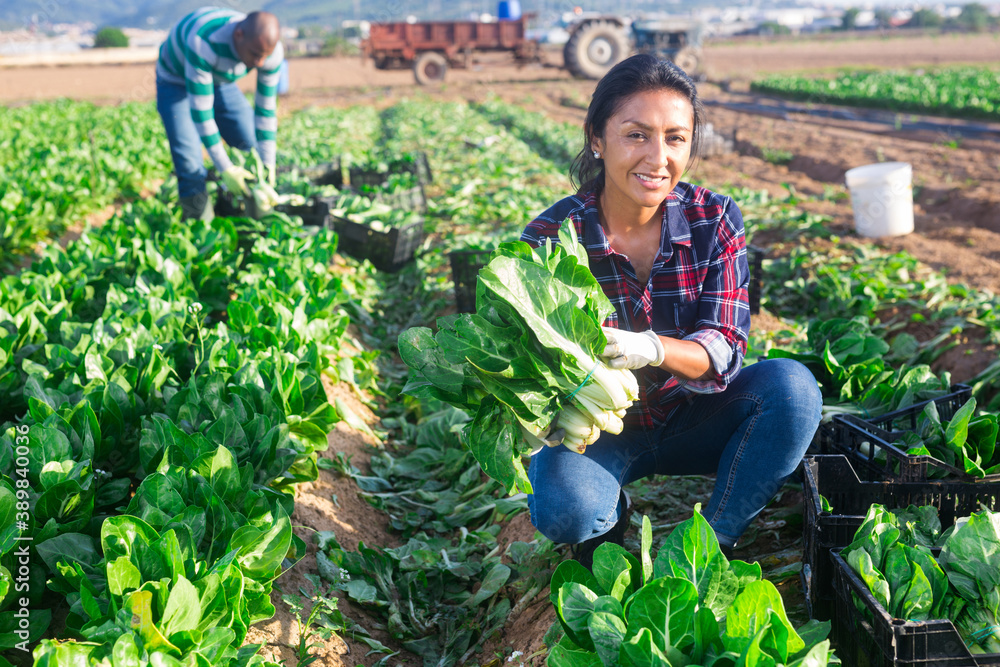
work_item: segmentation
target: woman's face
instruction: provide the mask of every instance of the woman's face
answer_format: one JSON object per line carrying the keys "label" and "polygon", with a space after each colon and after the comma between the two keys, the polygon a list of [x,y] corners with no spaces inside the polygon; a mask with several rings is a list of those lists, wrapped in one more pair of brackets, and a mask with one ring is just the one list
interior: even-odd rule
{"label": "woman's face", "polygon": [[644,209],[659,206],[680,180],[690,159],[694,125],[693,107],[687,97],[675,91],[662,89],[636,93],[627,98],[615,114],[608,119],[603,136],[598,138],[594,147],[603,157],[605,170],[605,195],[609,202],[620,206],[632,204]]}

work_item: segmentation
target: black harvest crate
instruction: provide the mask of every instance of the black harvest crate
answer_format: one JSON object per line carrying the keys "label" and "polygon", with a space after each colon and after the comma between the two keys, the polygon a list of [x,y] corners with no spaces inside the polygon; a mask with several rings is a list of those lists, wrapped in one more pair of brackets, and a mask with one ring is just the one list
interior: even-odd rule
{"label": "black harvest crate", "polygon": [[384,231],[377,230],[369,226],[352,221],[348,219],[335,216],[331,218],[333,227],[339,237],[338,250],[358,259],[367,259],[379,270],[391,272],[397,271],[414,258],[416,252],[424,240],[423,218],[419,217],[401,227],[391,227]]}
{"label": "black harvest crate", "polygon": [[[931,505],[937,508],[943,529],[950,527],[956,519],[980,510],[980,504],[992,510],[1000,509],[1000,481],[971,484],[955,481],[929,481],[921,482],[890,480],[862,481],[850,459],[842,455],[821,455],[803,458],[803,484],[804,524],[802,581],[808,609],[813,619],[830,620],[834,611],[833,566],[830,556],[831,549],[849,545],[872,504],[878,503],[890,510],[906,508],[910,505]],[[823,512],[820,500],[820,494],[831,504],[832,512]]]}
{"label": "black harvest crate", "polygon": [[863,419],[853,415],[838,415],[833,418],[832,430],[825,453],[842,454],[861,464],[861,471],[868,479],[879,479],[888,478],[903,481],[927,481],[929,468],[937,468],[948,472],[949,477],[975,483],[1000,479],[1000,475],[991,475],[984,478],[977,478],[932,456],[924,455],[906,455],[905,448],[895,445],[906,433],[916,430],[919,417],[929,402],[934,402],[942,420],[949,420],[971,397],[971,386],[956,383],[947,395],[873,418]]}
{"label": "black harvest crate", "polygon": [[951,620],[912,621],[892,618],[886,609],[876,600],[867,587],[841,556],[839,548],[831,554],[835,577],[836,615],[833,631],[837,654],[845,666],[864,667],[1000,667],[1000,654],[972,654]]}

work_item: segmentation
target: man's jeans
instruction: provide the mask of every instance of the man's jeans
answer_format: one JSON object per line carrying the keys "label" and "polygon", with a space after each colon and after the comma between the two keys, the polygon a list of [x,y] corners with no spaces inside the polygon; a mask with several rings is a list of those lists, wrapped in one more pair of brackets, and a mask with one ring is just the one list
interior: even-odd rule
{"label": "man's jeans", "polygon": [[[158,79],[156,84],[157,90],[157,108],[165,128],[178,181],[178,193],[180,197],[190,197],[205,191],[206,169],[204,165],[202,142],[192,117],[187,92],[184,85],[166,82]],[[228,145],[239,150],[248,151],[256,147],[253,109],[235,82],[214,87],[214,115],[221,137]]]}
{"label": "man's jeans", "polygon": [[556,542],[577,544],[612,529],[624,509],[618,505],[620,488],[634,481],[655,474],[668,475],[717,474],[714,491],[703,515],[714,528],[721,544],[731,547],[794,471],[808,447],[821,418],[822,398],[815,379],[801,363],[785,359],[772,359],[745,366],[723,393],[696,395],[677,408],[667,423],[649,432],[628,428],[619,435],[605,433],[581,455],[561,446],[544,448],[532,457],[528,473],[534,492],[528,499],[532,522],[543,535]]}

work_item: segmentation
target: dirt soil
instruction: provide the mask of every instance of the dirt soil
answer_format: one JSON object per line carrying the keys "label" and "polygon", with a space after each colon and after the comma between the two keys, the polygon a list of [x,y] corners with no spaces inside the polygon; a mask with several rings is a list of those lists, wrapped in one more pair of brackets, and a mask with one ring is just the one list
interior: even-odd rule
{"label": "dirt soil", "polygon": [[[995,138],[959,139],[944,133],[896,131],[892,125],[824,120],[801,113],[778,118],[735,111],[715,103],[754,101],[745,91],[748,78],[761,73],[794,69],[822,70],[844,65],[905,66],[996,61],[1000,43],[996,35],[972,36],[734,43],[706,46],[706,81],[698,85],[715,131],[736,139],[734,152],[701,160],[692,174],[710,187],[728,185],[763,189],[782,197],[790,186],[800,193],[825,197],[804,207],[831,217],[831,227],[840,234],[851,235],[854,221],[843,183],[846,169],[879,161],[906,161],[914,167],[915,232],[911,234],[877,241],[887,249],[907,251],[933,268],[946,271],[951,280],[996,293],[1000,288],[1000,145]],[[293,92],[281,101],[281,114],[308,105],[390,105],[405,97],[428,95],[435,98],[481,100],[492,94],[567,122],[581,123],[595,82],[576,80],[552,64],[558,59],[549,53],[549,66],[537,65],[518,69],[498,58],[469,70],[449,72],[447,82],[435,87],[417,88],[409,71],[381,72],[355,58],[296,60],[290,66]],[[310,546],[307,557],[276,583],[288,594],[305,584],[304,573],[316,571],[313,532],[333,529],[342,544],[396,545],[399,539],[388,530],[385,517],[357,496],[352,483],[323,470],[319,481],[299,488],[293,520],[299,534]],[[103,103],[154,98],[152,66],[76,67],[5,70],[0,100],[8,103],[60,96],[91,99]],[[555,618],[545,592],[475,660],[481,665],[519,664],[496,656],[517,650],[525,664],[542,664],[542,656],[526,659],[543,647],[542,638]],[[272,599],[278,611],[273,620],[253,628],[248,641],[268,643],[265,653],[288,665],[296,664],[297,624],[276,591]],[[983,345],[972,330],[959,335],[956,346],[937,361],[940,368],[950,363],[955,381],[966,379],[997,357],[996,347]],[[337,667],[373,664],[379,659],[359,643],[335,639],[319,645],[315,665]],[[374,443],[342,423],[330,435],[329,457],[343,451],[364,471]],[[523,514],[504,528],[501,541],[530,540],[535,532]],[[353,409],[373,422],[376,418],[348,389],[328,386],[328,391],[347,400]],[[757,327],[781,329],[781,321],[766,315],[755,320]],[[391,664],[420,664],[418,657],[401,654]],[[362,619],[361,612],[344,603],[345,614]],[[770,552],[755,550],[742,557],[752,558]],[[788,160],[775,160],[773,156],[784,152]],[[756,527],[758,531],[771,530],[770,524]],[[794,589],[798,579],[784,586]]]}

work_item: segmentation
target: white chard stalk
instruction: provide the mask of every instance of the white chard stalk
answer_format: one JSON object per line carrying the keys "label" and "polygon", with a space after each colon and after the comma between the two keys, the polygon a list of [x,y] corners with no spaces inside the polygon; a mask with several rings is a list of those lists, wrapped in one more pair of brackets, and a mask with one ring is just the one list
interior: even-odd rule
{"label": "white chard stalk", "polygon": [[626,369],[612,370],[599,361],[586,383],[574,393],[571,404],[563,409],[558,425],[566,430],[566,436],[562,444],[573,451],[583,454],[587,446],[596,442],[602,430],[615,435],[621,433],[624,427],[623,420],[627,410],[638,397],[638,384],[633,373]]}
{"label": "white chard stalk", "polygon": [[[587,446],[595,443],[603,430],[612,434],[620,434],[624,428],[623,420],[628,409],[639,396],[638,383],[633,373],[626,369],[610,369],[601,361],[596,360],[581,349],[577,351],[577,362],[580,368],[593,368],[586,382],[574,392],[571,401],[561,410],[556,428],[564,429],[565,435],[561,443],[570,450],[581,454],[585,452]],[[559,443],[544,440],[542,431],[534,425],[519,419],[522,433],[526,443],[536,452],[545,446],[554,446]]]}

